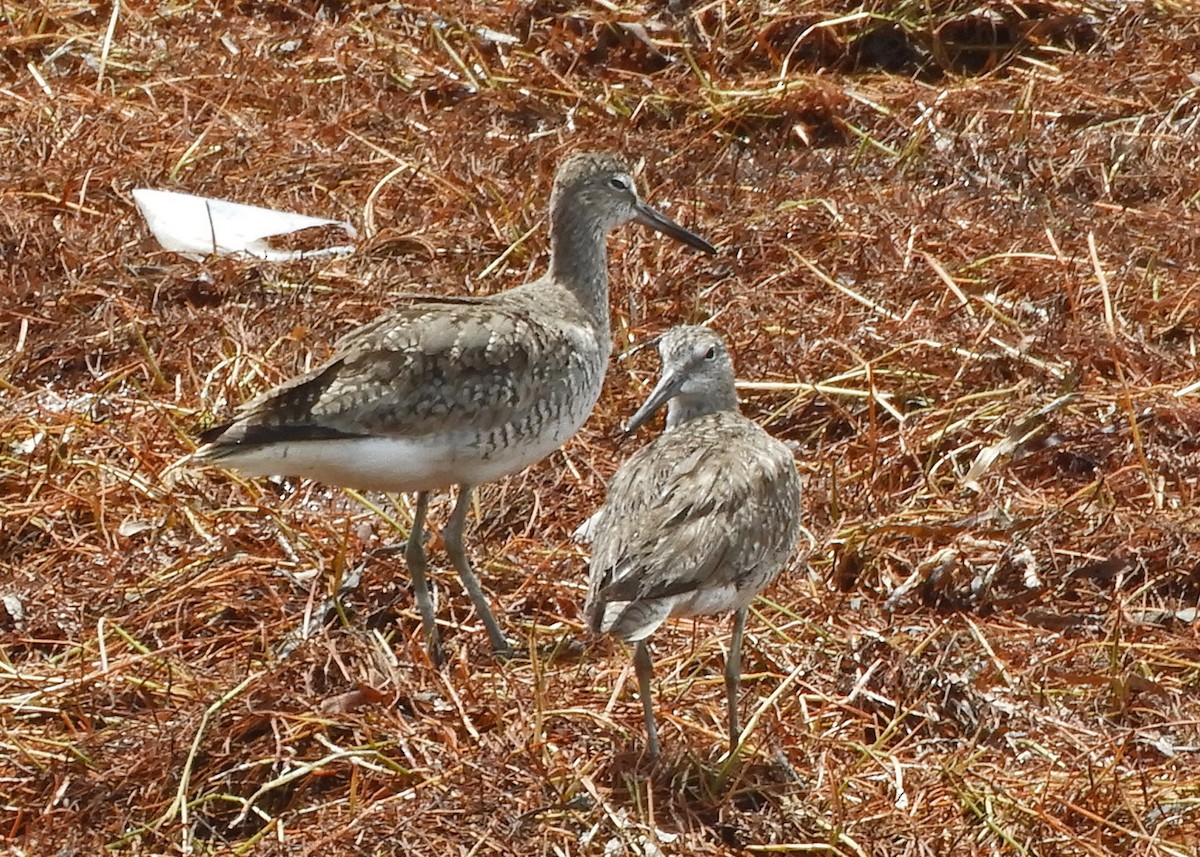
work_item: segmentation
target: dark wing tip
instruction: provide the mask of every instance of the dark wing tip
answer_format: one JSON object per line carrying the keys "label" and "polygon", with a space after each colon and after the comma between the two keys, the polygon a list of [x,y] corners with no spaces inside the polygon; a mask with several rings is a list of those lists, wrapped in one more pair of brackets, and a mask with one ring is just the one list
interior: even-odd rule
{"label": "dark wing tip", "polygon": [[201,445],[197,455],[202,458],[219,458],[222,454],[237,449],[245,449],[292,442],[337,440],[369,437],[369,434],[348,432],[331,427],[313,424],[247,424],[234,421],[205,430],[199,437]]}
{"label": "dark wing tip", "polygon": [[222,436],[235,424],[231,420],[205,430],[198,435],[198,441],[201,446],[217,443]]}

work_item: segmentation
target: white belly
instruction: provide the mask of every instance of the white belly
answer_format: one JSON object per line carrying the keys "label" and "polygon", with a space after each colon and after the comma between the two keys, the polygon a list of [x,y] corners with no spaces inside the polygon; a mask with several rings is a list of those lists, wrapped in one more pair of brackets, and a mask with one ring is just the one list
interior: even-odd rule
{"label": "white belly", "polygon": [[228,451],[217,463],[251,476],[287,476],[313,479],[331,485],[381,491],[425,491],[441,489],[460,484],[476,485],[492,481],[521,470],[541,460],[558,448],[578,429],[578,424],[562,424],[538,436],[512,438],[510,443],[490,449],[480,445],[474,435],[458,436],[451,434],[420,438],[380,437],[292,441]]}

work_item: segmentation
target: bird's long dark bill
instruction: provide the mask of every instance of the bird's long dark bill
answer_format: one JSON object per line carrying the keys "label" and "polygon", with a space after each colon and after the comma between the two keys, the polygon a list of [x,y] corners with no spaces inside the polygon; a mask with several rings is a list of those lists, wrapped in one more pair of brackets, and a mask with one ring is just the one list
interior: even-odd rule
{"label": "bird's long dark bill", "polygon": [[716,253],[716,248],[703,238],[688,230],[647,204],[639,201],[637,207],[636,221],[655,230],[667,235],[680,242],[699,250],[709,253]]}
{"label": "bird's long dark bill", "polygon": [[629,421],[625,429],[625,434],[629,435],[633,433],[661,407],[677,394],[683,381],[683,376],[675,373],[668,373],[661,378],[642,405]]}

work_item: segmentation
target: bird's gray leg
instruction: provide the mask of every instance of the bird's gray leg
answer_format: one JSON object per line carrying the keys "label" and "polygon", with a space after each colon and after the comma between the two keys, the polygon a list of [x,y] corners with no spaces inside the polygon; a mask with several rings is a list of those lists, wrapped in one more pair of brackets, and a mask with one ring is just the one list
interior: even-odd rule
{"label": "bird's gray leg", "polygon": [[469,509],[472,486],[460,484],[458,498],[449,520],[442,533],[450,559],[457,570],[461,580],[486,628],[494,653],[511,658],[512,650],[492,613],[486,596],[468,561],[463,541],[463,534],[467,514]]}
{"label": "bird's gray leg", "polygon": [[427,574],[427,562],[423,544],[424,538],[424,523],[428,506],[428,492],[418,492],[412,527],[405,548],[405,559],[412,579],[415,598],[421,616],[430,658],[436,666],[441,666],[444,661],[436,620],[436,616]]}
{"label": "bird's gray leg", "polygon": [[647,642],[643,639],[635,644],[634,661],[639,691],[643,708],[644,719],[647,736],[647,755],[652,759],[659,757],[660,747],[657,728],[654,716],[651,694],[652,663]]}
{"label": "bird's gray leg", "polygon": [[740,737],[738,717],[738,698],[741,668],[741,653],[748,608],[740,608],[735,614],[732,638],[726,664],[725,675],[728,709],[728,718],[730,749],[731,754],[736,748]]}

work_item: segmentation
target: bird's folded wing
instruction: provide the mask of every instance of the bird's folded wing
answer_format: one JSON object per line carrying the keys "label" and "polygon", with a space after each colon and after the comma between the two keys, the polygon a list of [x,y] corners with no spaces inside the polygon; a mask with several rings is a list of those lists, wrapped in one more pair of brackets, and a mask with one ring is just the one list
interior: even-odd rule
{"label": "bird's folded wing", "polygon": [[475,300],[413,303],[352,332],[338,342],[339,352],[322,366],[281,385],[247,403],[230,424],[209,431],[203,440],[242,444],[352,436],[420,436],[443,431],[448,423],[485,430],[503,426],[540,402],[555,402],[571,395],[566,369],[573,351],[581,347],[588,331],[556,320],[554,328],[527,312]]}
{"label": "bird's folded wing", "polygon": [[[612,602],[671,597],[707,588],[727,586],[756,571],[764,563],[777,561],[781,546],[795,538],[792,522],[798,502],[798,487],[793,491],[795,469],[789,452],[782,446],[762,450],[753,444],[721,444],[717,437],[714,445],[674,456],[666,447],[687,439],[685,432],[668,432],[630,458],[615,475],[592,544],[593,581],[599,599]],[[774,488],[781,483],[784,497]],[[780,513],[792,504],[791,514]]]}

